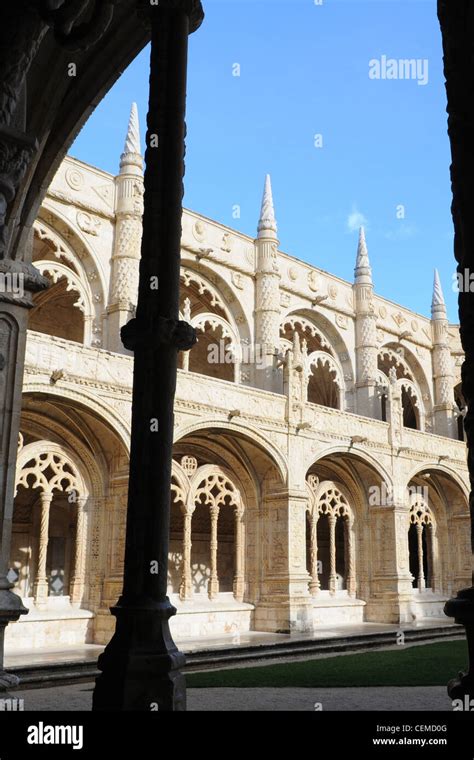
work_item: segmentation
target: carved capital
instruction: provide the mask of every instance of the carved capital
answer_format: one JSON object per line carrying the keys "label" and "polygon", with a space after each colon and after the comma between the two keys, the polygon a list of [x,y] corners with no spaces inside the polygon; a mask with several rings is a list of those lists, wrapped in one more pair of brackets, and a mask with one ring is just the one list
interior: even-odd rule
{"label": "carved capital", "polygon": [[13,303],[30,309],[33,305],[31,294],[37,292],[47,289],[49,285],[48,279],[42,275],[33,265],[20,261],[0,258],[0,302]]}
{"label": "carved capital", "polygon": [[163,0],[155,1],[153,5],[149,0],[140,0],[139,5],[139,11],[146,24],[151,18],[151,13],[167,11],[182,11],[189,16],[190,24],[190,33],[196,31],[201,25],[204,19],[204,11],[200,0]]}
{"label": "carved capital", "polygon": [[35,138],[5,126],[0,126],[0,258],[4,257],[8,239],[7,220],[9,206],[14,199],[19,185],[34,154],[37,149],[37,142]]}
{"label": "carved capital", "polygon": [[85,50],[98,42],[106,32],[112,20],[115,6],[119,5],[122,0],[78,0],[37,0],[30,0],[36,7],[40,16],[47,25],[53,29],[57,43],[64,48],[73,52]]}
{"label": "carved capital", "polygon": [[159,317],[153,327],[140,325],[138,319],[133,319],[121,328],[121,338],[124,345],[127,350],[134,351],[139,346],[147,345],[152,348],[157,349],[164,346],[173,346],[179,351],[186,351],[191,349],[197,341],[197,337],[195,329],[186,322]]}

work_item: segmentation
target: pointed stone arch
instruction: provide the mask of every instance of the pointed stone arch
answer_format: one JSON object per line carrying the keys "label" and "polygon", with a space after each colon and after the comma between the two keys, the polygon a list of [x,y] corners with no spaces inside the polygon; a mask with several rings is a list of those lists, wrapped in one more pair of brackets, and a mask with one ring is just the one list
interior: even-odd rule
{"label": "pointed stone arch", "polygon": [[298,330],[301,339],[305,339],[305,333],[313,337],[317,342],[312,346],[308,340],[308,353],[310,355],[317,350],[332,356],[338,368],[338,375],[343,388],[341,395],[341,407],[352,410],[353,406],[354,369],[347,343],[342,334],[341,330],[319,311],[303,307],[299,308],[294,307],[280,320],[280,334],[282,341],[281,350],[290,347],[288,339],[291,335],[287,328],[287,338],[285,342],[285,327]]}
{"label": "pointed stone arch", "polygon": [[335,357],[323,351],[315,351],[307,356],[305,369],[308,381],[308,401],[314,403],[318,403],[327,407],[337,409],[342,409],[344,404],[345,388],[343,370]]}
{"label": "pointed stone arch", "polygon": [[[32,321],[33,328],[41,331],[41,319],[38,322],[38,328],[34,328],[36,311],[38,315],[45,310],[54,298],[66,297],[72,290],[78,293],[79,298],[72,306],[78,306],[84,316],[83,340],[79,340],[87,345],[102,347],[102,315],[105,305],[105,284],[94,254],[81,238],[78,232],[68,221],[60,217],[58,213],[42,209],[43,216],[36,220],[33,227],[35,240],[38,242],[38,249],[34,255],[34,265],[49,279],[52,287],[35,297],[35,307],[30,322]],[[51,334],[57,334],[54,322],[45,329]],[[47,216],[49,222],[45,221],[44,216]]]}
{"label": "pointed stone arch", "polygon": [[[350,501],[350,495],[343,485],[332,480],[320,480],[315,474],[309,474],[306,479],[306,489],[308,496],[308,512],[310,527],[310,555],[309,570],[311,578],[309,585],[309,589],[312,596],[317,596],[323,584],[327,585],[327,589],[333,596],[337,589],[338,570],[344,569],[343,576],[339,575],[348,591],[349,596],[354,597],[356,592],[354,514]],[[322,562],[320,549],[318,542],[318,528],[321,518],[327,518],[329,538],[328,557],[328,567],[325,568],[326,556]],[[343,563],[338,556],[338,550],[337,531],[338,519],[343,520]],[[319,581],[322,574],[323,582]]]}

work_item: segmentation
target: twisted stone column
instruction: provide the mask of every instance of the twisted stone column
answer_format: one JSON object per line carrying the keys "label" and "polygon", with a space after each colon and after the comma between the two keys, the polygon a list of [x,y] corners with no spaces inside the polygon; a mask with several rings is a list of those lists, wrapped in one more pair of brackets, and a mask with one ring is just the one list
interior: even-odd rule
{"label": "twisted stone column", "polygon": [[210,600],[213,600],[217,595],[219,591],[219,583],[217,566],[218,537],[217,532],[218,526],[219,506],[213,506],[210,508],[211,522],[210,557],[210,575],[208,587],[208,595]]}
{"label": "twisted stone column", "polygon": [[40,496],[40,527],[37,568],[34,586],[34,597],[36,606],[40,607],[45,606],[48,595],[47,562],[47,554],[49,538],[49,524],[50,508],[53,497],[52,493],[42,492]]}
{"label": "twisted stone column", "polygon": [[186,511],[184,515],[183,538],[183,554],[182,577],[180,587],[180,599],[183,601],[192,598],[193,594],[192,581],[191,560],[192,538],[192,512]]}
{"label": "twisted stone column", "polygon": [[316,510],[312,510],[310,514],[310,570],[311,578],[309,586],[309,590],[312,596],[317,596],[320,589],[320,583],[318,571],[318,556],[317,533],[317,526],[319,518],[319,512]]}
{"label": "twisted stone column", "polygon": [[348,594],[354,597],[356,593],[355,556],[355,551],[353,531],[353,518],[347,517],[345,521],[346,544],[347,548],[347,558],[348,566],[347,564],[346,582]]}

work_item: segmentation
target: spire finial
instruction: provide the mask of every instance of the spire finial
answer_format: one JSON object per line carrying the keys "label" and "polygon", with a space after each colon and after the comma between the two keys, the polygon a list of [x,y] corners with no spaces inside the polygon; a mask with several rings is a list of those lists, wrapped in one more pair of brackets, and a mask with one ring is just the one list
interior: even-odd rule
{"label": "spire finial", "polygon": [[355,271],[355,284],[368,284],[372,285],[372,274],[369,260],[364,227],[362,225],[359,231],[359,237]]}
{"label": "spire finial", "polygon": [[137,104],[133,102],[131,108],[124,148],[124,150],[120,158],[120,174],[133,174],[142,175],[143,169],[143,160],[141,154],[141,150],[139,124]]}
{"label": "spire finial", "polygon": [[275,217],[271,183],[271,179],[269,174],[266,174],[260,217],[258,225],[258,238],[271,237],[276,238],[277,232],[277,225]]}
{"label": "spire finial", "polygon": [[431,309],[433,319],[445,319],[447,318],[445,301],[437,268],[434,271],[434,276],[433,293]]}
{"label": "spire finial", "polygon": [[132,102],[127,132],[124,149],[124,154],[131,153],[136,153],[141,154],[141,152],[138,111],[136,102]]}

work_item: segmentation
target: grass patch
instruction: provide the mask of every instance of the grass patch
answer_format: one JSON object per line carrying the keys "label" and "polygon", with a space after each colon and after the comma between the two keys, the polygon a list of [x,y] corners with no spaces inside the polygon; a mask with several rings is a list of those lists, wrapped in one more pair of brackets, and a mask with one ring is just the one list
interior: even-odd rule
{"label": "grass patch", "polygon": [[322,659],[225,670],[191,673],[186,676],[187,686],[193,688],[229,687],[235,688],[254,687],[359,687],[382,686],[431,686],[444,685],[460,671],[467,667],[468,659],[467,645],[465,639],[408,647],[401,646],[395,650],[378,651],[331,657]]}

